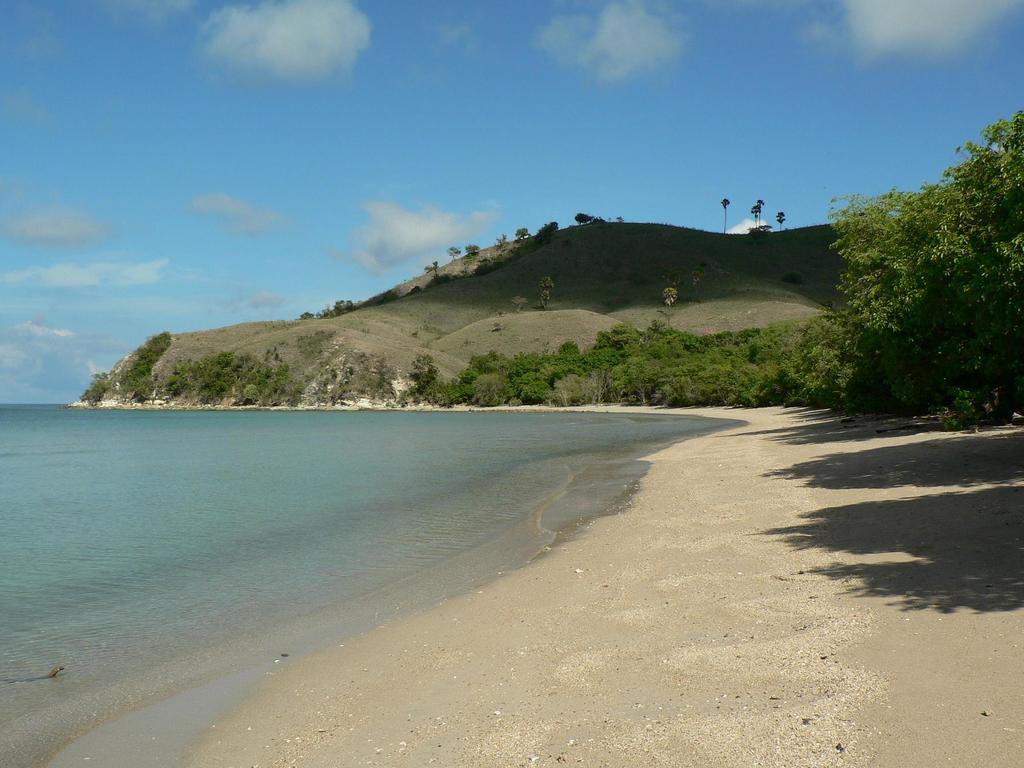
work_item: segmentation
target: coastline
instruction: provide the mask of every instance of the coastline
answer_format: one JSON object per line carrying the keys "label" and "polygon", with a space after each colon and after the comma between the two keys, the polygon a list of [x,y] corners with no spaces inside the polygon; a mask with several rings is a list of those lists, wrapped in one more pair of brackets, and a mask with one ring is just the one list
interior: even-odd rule
{"label": "coastline", "polygon": [[[323,621],[308,624],[320,634],[246,640],[247,647],[256,642],[261,651],[253,666],[204,680],[197,689],[191,685],[167,698],[150,698],[103,720],[98,726],[88,729],[58,751],[46,764],[54,766],[81,764],[82,759],[105,765],[128,765],[121,758],[135,751],[161,752],[154,762],[145,765],[178,765],[179,745],[192,740],[184,732],[199,733],[212,720],[234,704],[263,675],[280,667],[271,666],[265,641],[289,651],[287,664],[328,644],[333,636],[342,639],[364,632],[407,613],[416,612],[493,579],[495,574],[521,567],[546,550],[574,536],[582,520],[614,513],[628,493],[622,489],[634,485],[645,470],[640,455],[651,447],[631,451],[612,461],[614,466],[599,462],[582,474],[584,485],[596,480],[595,488],[582,487],[571,478],[519,525],[524,532],[510,530],[500,538],[433,567],[437,574],[421,573],[426,582],[436,582],[436,592],[419,601],[409,596],[415,593],[429,594],[422,585],[404,585],[401,581],[360,598],[358,604],[348,605],[343,623],[331,617],[338,609],[325,609]],[[566,410],[578,413],[581,409],[530,408],[524,409],[500,409],[500,413]],[[629,414],[657,418],[659,411],[638,408]],[[387,409],[397,412],[408,410],[452,411],[448,409]],[[701,432],[722,427],[693,425]],[[496,409],[459,408],[465,412]],[[171,721],[180,721],[181,727],[167,725]],[[119,742],[130,744],[127,752]],[[523,548],[526,541],[532,542],[528,550]],[[365,622],[351,619],[363,615]]]}
{"label": "coastline", "polygon": [[746,425],[677,443],[647,458],[652,464],[626,514],[592,520],[584,533],[532,563],[475,590],[273,671],[241,705],[211,726],[189,760],[192,766],[496,765],[836,766],[853,765],[1016,764],[1024,708],[1015,693],[1024,683],[1019,639],[1024,633],[1020,491],[1024,473],[1016,430],[996,429],[974,434],[879,429],[875,422],[848,423],[826,413],[797,410],[686,409],[682,414],[746,420]]}

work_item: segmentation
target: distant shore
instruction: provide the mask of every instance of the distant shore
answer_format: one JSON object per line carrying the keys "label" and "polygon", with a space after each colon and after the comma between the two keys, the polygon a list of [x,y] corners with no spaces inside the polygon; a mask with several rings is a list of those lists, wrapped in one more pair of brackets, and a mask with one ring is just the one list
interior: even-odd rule
{"label": "distant shore", "polygon": [[[694,409],[685,414],[746,420],[747,425],[679,443],[657,453],[628,513],[594,521],[583,536],[481,589],[368,633],[347,644],[299,659],[268,677],[247,701],[212,727],[193,755],[192,766],[522,765],[851,766],[1016,765],[1024,715],[1018,691],[1024,686],[1024,580],[1021,572],[1023,436],[1009,427],[973,434],[904,430],[802,410]],[[601,411],[652,413],[650,409],[607,408]]]}

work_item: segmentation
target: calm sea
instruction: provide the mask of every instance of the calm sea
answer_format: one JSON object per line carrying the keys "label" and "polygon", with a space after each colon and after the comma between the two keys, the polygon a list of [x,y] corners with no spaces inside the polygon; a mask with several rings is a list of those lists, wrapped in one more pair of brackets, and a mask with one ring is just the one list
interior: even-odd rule
{"label": "calm sea", "polygon": [[[428,604],[526,561],[552,540],[554,530],[613,507],[643,470],[638,458],[653,448],[717,424],[694,418],[578,414],[74,411],[47,406],[0,406],[0,766],[36,765],[61,742],[118,713],[289,652],[290,656],[379,623],[403,610]],[[58,663],[68,667],[56,680],[38,679]]]}

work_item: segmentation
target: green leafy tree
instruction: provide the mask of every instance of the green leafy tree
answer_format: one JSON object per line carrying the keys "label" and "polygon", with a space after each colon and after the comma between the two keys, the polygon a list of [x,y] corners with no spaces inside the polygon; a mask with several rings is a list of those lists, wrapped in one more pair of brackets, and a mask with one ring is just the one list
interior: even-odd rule
{"label": "green leafy tree", "polygon": [[542,308],[546,309],[551,299],[555,285],[553,278],[549,276],[544,276],[539,283],[539,295]]}
{"label": "green leafy tree", "polygon": [[555,233],[559,230],[559,226],[557,222],[550,222],[539,228],[533,239],[537,246],[542,246],[551,242],[554,238]]}
{"label": "green leafy tree", "polygon": [[450,246],[447,250],[448,255],[451,261],[453,261],[460,256],[462,252],[461,249],[455,246]]}
{"label": "green leafy tree", "polygon": [[963,162],[947,170],[939,183],[926,185],[918,192],[891,192],[876,198],[850,198],[835,217],[839,250],[848,264],[842,282],[848,305],[844,319],[850,350],[847,362],[851,367],[847,395],[854,406],[918,412],[973,401],[974,409],[1005,418],[1020,404],[1024,393],[1024,305],[1020,298],[1024,289],[1024,111],[1010,119],[999,121],[985,129],[983,143],[969,143],[962,149]]}
{"label": "green leafy tree", "polygon": [[669,310],[678,302],[678,289],[674,286],[667,286],[662,292],[662,302]]}
{"label": "green leafy tree", "polygon": [[439,371],[432,356],[425,354],[420,354],[414,360],[409,375],[413,383],[412,392],[422,398],[431,398],[439,382]]}
{"label": "green leafy tree", "polygon": [[728,208],[731,202],[728,198],[722,198],[721,205],[723,208],[724,217],[723,222],[723,234],[727,233],[728,227],[727,223],[728,219]]}
{"label": "green leafy tree", "polygon": [[525,227],[521,227],[515,230],[515,238],[516,242],[526,240],[530,235],[529,229]]}
{"label": "green leafy tree", "polygon": [[786,216],[783,211],[779,211],[776,215],[776,220],[779,225],[781,231],[784,227],[784,223],[786,220]]}

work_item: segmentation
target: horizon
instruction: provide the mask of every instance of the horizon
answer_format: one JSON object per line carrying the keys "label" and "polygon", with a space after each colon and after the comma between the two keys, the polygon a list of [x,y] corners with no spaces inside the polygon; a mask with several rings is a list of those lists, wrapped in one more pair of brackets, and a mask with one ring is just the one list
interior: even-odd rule
{"label": "horizon", "polygon": [[451,245],[490,244],[501,234],[555,220],[565,227],[578,212],[722,232],[721,198],[730,197],[729,227],[742,227],[755,198],[765,199],[768,223],[783,209],[789,230],[826,222],[832,198],[937,182],[963,142],[978,139],[982,127],[1021,108],[1012,76],[1024,61],[1011,42],[1024,32],[1024,2],[943,2],[921,14],[912,0],[881,5],[869,0],[668,3],[657,0],[528,3],[514,10],[460,2],[438,9],[407,2],[376,9],[361,0],[264,0],[248,5],[200,0],[91,0],[69,9],[58,3],[13,2],[0,11],[0,138],[10,150],[0,181],[0,399],[7,404],[62,404],[78,396],[94,371],[105,370],[152,334],[294,317],[338,300],[370,296],[419,271]]}

